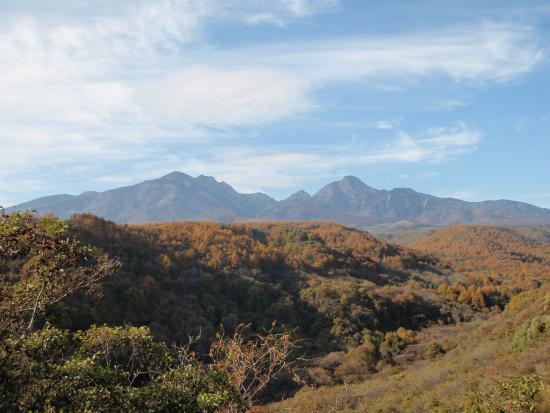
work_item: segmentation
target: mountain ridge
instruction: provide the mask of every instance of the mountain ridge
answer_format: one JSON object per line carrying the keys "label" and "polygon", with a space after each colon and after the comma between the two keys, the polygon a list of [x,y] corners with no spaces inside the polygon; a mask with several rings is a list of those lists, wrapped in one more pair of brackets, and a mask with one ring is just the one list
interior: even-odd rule
{"label": "mountain ridge", "polygon": [[88,191],[77,195],[60,194],[43,197],[8,208],[8,212],[16,210],[35,210],[39,213],[51,213],[62,218],[69,218],[72,214],[87,212],[120,223],[160,222],[184,220],[232,222],[236,221],[267,220],[336,221],[347,225],[361,228],[404,221],[419,225],[439,226],[461,224],[477,224],[522,225],[550,224],[550,210],[521,202],[506,200],[497,200],[469,202],[453,198],[442,198],[418,192],[410,188],[396,188],[389,190],[382,190],[371,187],[358,178],[350,175],[326,185],[313,195],[301,190],[285,199],[278,201],[261,192],[249,194],[239,193],[227,183],[218,181],[214,177],[202,175],[195,177],[176,171],[159,178],[149,180],[133,185],[116,188],[101,192]]}

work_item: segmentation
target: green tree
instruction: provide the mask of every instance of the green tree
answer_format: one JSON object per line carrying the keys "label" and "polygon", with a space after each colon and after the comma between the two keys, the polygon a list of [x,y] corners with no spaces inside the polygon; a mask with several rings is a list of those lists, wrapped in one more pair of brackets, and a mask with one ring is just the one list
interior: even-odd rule
{"label": "green tree", "polygon": [[33,329],[37,316],[50,306],[79,291],[94,293],[98,291],[104,279],[114,274],[119,266],[118,261],[110,259],[105,255],[97,254],[93,249],[67,237],[65,225],[59,220],[48,217],[38,218],[29,213],[7,215],[0,209],[0,334],[28,331]]}

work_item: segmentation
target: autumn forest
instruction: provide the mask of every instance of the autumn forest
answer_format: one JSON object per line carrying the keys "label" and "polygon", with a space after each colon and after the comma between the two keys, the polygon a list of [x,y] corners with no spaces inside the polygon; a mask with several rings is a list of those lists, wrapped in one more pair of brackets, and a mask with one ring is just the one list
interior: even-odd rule
{"label": "autumn forest", "polygon": [[546,227],[457,226],[421,233],[406,246],[379,240],[367,232],[329,223],[261,223],[229,224],[181,222],[157,224],[119,225],[91,215],[76,215],[66,222],[27,213],[1,216],[0,249],[2,347],[0,351],[1,411],[211,411],[418,412],[494,412],[547,411],[550,401],[547,391],[550,319],[550,230]]}

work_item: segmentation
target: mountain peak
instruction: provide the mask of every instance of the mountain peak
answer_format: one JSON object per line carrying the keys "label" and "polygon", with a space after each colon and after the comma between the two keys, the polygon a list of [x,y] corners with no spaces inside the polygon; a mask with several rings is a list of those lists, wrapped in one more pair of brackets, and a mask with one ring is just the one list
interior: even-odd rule
{"label": "mountain peak", "polygon": [[357,177],[352,175],[348,175],[343,178],[339,181],[337,181],[337,183],[342,184],[344,184],[352,188],[357,189],[363,190],[366,189],[370,190],[374,190],[375,189],[371,187],[364,183],[361,179]]}
{"label": "mountain peak", "polygon": [[294,200],[303,201],[309,200],[311,197],[307,192],[303,190],[300,190],[298,191],[287,198],[286,197],[286,201]]}
{"label": "mountain peak", "polygon": [[211,176],[204,175],[200,174],[202,175],[198,175],[195,179],[199,181],[209,182],[214,183],[219,183],[215,178]]}
{"label": "mountain peak", "polygon": [[87,191],[83,192],[76,196],[87,199],[95,197],[101,193],[94,191]]}
{"label": "mountain peak", "polygon": [[179,171],[175,171],[163,176],[158,180],[168,180],[179,179],[183,178],[188,179],[192,178],[191,176]]}
{"label": "mountain peak", "polygon": [[368,186],[358,178],[354,176],[348,175],[338,181],[328,184],[315,194],[314,198],[319,202],[329,207],[348,213],[354,213],[362,210],[381,192]]}
{"label": "mountain peak", "polygon": [[333,182],[328,184],[319,191],[315,196],[324,196],[330,194],[334,196],[352,196],[355,194],[369,194],[381,192],[365,184],[362,180],[357,177],[349,175],[338,181]]}
{"label": "mountain peak", "polygon": [[355,183],[359,183],[364,184],[362,180],[357,177],[353,175],[347,175],[340,180],[344,182]]}

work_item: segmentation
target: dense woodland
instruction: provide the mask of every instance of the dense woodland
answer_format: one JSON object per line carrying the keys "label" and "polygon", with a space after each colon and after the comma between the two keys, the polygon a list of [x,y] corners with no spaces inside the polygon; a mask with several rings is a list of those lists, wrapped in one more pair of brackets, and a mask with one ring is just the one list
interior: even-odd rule
{"label": "dense woodland", "polygon": [[[180,412],[199,413],[222,411],[227,412],[244,412],[252,407],[273,379],[283,373],[298,378],[290,356],[295,344],[290,332],[277,332],[273,328],[256,335],[247,324],[239,324],[231,335],[219,330],[206,353],[199,353],[193,348],[200,338],[189,336],[186,343],[170,345],[154,338],[147,326],[111,325],[92,326],[82,330],[64,329],[49,322],[48,311],[73,297],[84,293],[98,298],[104,281],[115,275],[122,263],[69,236],[66,225],[51,217],[38,218],[28,213],[7,215],[0,211],[0,411],[5,412]],[[80,295],[73,304],[78,306]]]}
{"label": "dense woodland", "polygon": [[71,300],[57,307],[49,314],[51,320],[68,328],[84,328],[97,323],[148,325],[157,338],[171,342],[182,342],[190,334],[200,333],[206,343],[220,326],[229,331],[242,322],[250,323],[258,332],[274,323],[296,332],[307,355],[347,349],[362,343],[366,333],[384,334],[399,328],[417,329],[432,323],[450,323],[461,317],[470,317],[468,310],[440,296],[432,286],[441,276],[436,260],[408,249],[379,241],[367,233],[333,224],[312,223],[225,225],[209,223],[180,223],[120,226],[89,215],[78,215],[68,222],[69,230],[73,236],[121,260],[122,266],[117,275],[106,282],[102,300]]}
{"label": "dense woodland", "polygon": [[[91,363],[101,349],[95,348],[105,335],[123,347],[136,341],[155,351],[142,363],[153,363],[159,373],[122,386],[135,371],[126,367],[112,376],[103,391],[116,398],[133,401],[126,409],[140,411],[150,394],[189,385],[190,376],[198,393],[217,394],[204,405],[214,410],[261,402],[263,410],[394,412],[495,412],[548,411],[544,382],[548,384],[550,311],[550,229],[546,227],[509,229],[479,226],[452,227],[426,234],[406,247],[380,241],[366,232],[328,223],[273,223],[225,224],[184,222],[140,225],[117,225],[89,214],[76,215],[64,224],[51,218],[19,217],[23,224],[85,249],[69,265],[105,271],[94,283],[92,296],[79,287],[35,311],[27,305],[25,334],[6,339],[1,356],[4,370],[8,359],[22,368],[32,361],[38,344],[56,347],[57,354],[48,356],[50,367],[63,360],[63,369],[83,367],[78,363]],[[214,367],[230,364],[211,355],[220,342],[220,337],[291,337],[294,343],[286,361],[296,367],[272,380],[255,399],[244,400],[230,373]],[[14,255],[3,250],[0,265],[3,308],[12,308],[15,299],[8,300],[15,285],[28,285],[47,261],[41,251],[28,248]],[[174,345],[194,353],[197,359],[183,363],[172,350]],[[13,232],[14,217],[3,216],[4,234]],[[17,238],[22,246],[40,240],[24,234]],[[202,411],[196,395],[189,398],[196,405],[180,411]],[[46,375],[52,384],[68,373],[55,371],[62,376]],[[265,404],[285,397],[284,403]],[[197,337],[187,348],[190,337]]]}

